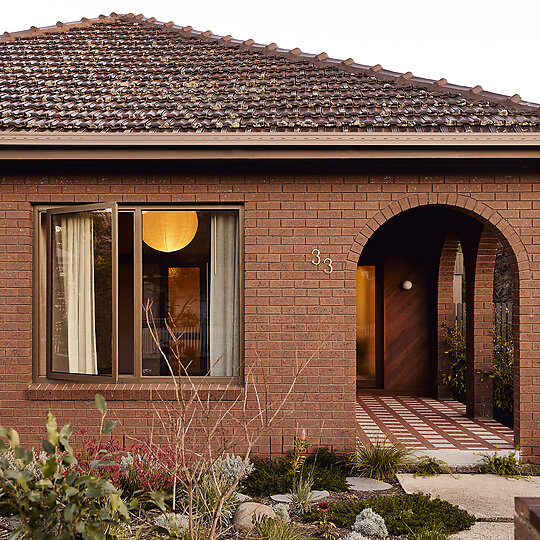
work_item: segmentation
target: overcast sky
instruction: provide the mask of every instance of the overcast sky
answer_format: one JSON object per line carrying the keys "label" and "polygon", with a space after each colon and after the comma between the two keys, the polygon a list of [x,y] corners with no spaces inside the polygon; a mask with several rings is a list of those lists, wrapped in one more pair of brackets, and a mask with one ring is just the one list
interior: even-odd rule
{"label": "overcast sky", "polygon": [[327,52],[331,57],[344,59],[351,57],[357,62],[368,65],[381,64],[384,68],[401,72],[412,71],[415,75],[433,79],[446,78],[449,82],[471,86],[479,84],[486,90],[511,95],[518,93],[526,100],[540,103],[540,26],[540,0],[297,0],[89,0],[3,0],[0,32],[22,30],[34,26],[52,25],[58,21],[69,22],[85,17],[92,18],[100,14],[133,12],[201,30],[211,30],[216,34],[245,39],[251,38],[260,43],[276,42],[282,48],[296,48],[311,53]]}

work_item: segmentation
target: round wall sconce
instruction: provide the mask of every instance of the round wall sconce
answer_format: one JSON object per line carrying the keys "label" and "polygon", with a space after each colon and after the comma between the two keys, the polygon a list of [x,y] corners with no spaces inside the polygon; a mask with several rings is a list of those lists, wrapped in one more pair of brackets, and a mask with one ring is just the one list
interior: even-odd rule
{"label": "round wall sconce", "polygon": [[413,283],[409,280],[405,280],[401,285],[402,289],[406,291],[411,290],[413,286]]}
{"label": "round wall sconce", "polygon": [[194,211],[145,211],[142,216],[143,240],[147,245],[156,250],[164,252],[173,252],[184,248],[192,241],[197,231],[198,225],[197,213]]}

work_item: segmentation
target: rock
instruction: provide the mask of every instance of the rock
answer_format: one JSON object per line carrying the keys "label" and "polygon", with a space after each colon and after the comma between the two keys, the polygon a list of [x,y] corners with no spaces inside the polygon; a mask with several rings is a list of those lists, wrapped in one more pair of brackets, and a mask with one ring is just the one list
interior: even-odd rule
{"label": "rock", "polygon": [[262,516],[267,516],[270,518],[276,518],[277,516],[272,508],[263,504],[252,502],[243,502],[238,508],[233,517],[233,524],[236,531],[247,531],[253,529],[253,518],[257,519]]}
{"label": "rock", "polygon": [[311,497],[311,501],[314,502],[325,498],[329,496],[330,494],[328,491],[324,490],[319,491],[315,490],[311,491],[310,495]]}
{"label": "rock", "polygon": [[251,500],[251,497],[242,493],[237,492],[235,495],[236,499],[240,501],[241,502],[243,502]]}
{"label": "rock", "polygon": [[387,490],[392,488],[392,485],[384,482],[372,479],[360,477],[347,477],[346,480],[350,488],[355,491],[372,491]]}
{"label": "rock", "polygon": [[275,495],[271,495],[270,498],[274,501],[280,503],[291,503],[292,499],[290,494],[279,494]]}

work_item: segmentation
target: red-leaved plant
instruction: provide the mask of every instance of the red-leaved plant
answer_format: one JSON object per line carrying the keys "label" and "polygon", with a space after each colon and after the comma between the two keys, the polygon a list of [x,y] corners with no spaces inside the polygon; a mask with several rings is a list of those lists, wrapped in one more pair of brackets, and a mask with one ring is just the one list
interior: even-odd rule
{"label": "red-leaved plant", "polygon": [[[156,445],[150,442],[139,443],[128,446],[116,439],[112,438],[100,441],[94,438],[85,438],[83,442],[81,449],[77,455],[77,469],[82,473],[87,473],[92,470],[96,474],[111,481],[127,498],[138,497],[145,493],[161,491],[172,493],[173,489],[175,473],[178,474],[178,468],[174,462],[174,453],[166,447]],[[95,460],[108,460],[96,471],[94,467]]]}

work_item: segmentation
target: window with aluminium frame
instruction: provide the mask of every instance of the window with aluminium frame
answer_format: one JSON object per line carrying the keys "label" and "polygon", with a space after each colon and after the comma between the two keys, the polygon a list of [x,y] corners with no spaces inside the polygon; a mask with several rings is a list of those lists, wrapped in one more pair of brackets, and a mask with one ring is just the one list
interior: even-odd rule
{"label": "window with aluminium frame", "polygon": [[243,208],[237,205],[217,206],[121,206],[107,204],[36,208],[37,239],[36,315],[40,335],[35,336],[37,356],[35,363],[36,378],[105,382],[117,381],[136,382],[164,381],[171,373],[202,377],[217,382],[241,377],[243,349]]}

